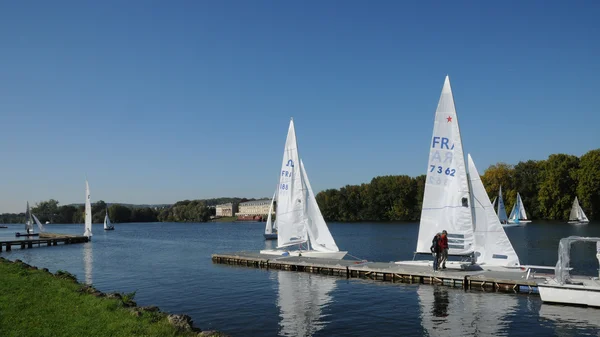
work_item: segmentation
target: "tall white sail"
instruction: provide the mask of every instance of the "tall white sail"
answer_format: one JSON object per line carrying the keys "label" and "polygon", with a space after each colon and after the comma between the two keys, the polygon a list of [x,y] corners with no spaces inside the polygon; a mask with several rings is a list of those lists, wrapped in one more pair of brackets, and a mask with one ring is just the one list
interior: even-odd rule
{"label": "tall white sail", "polygon": [[481,265],[502,266],[519,266],[519,259],[499,220],[494,211],[477,169],[470,155],[468,155],[469,178],[471,189],[471,204],[473,208],[474,236],[474,247],[476,262]]}
{"label": "tall white sail", "polygon": [[498,204],[498,217],[501,223],[503,223],[507,222],[508,218],[507,216],[505,207],[503,199],[501,185],[499,189]]}
{"label": "tall white sail", "polygon": [[91,199],[89,185],[87,179],[86,180],[86,191],[85,212],[85,229],[84,236],[91,237],[92,235],[92,218],[91,203]]}
{"label": "tall white sail", "polygon": [[335,289],[337,279],[313,274],[284,272],[277,272],[279,286],[277,306],[279,307],[281,318],[279,336],[300,337],[311,336],[324,327],[326,322],[322,321],[324,316],[322,312],[324,308],[332,302],[331,292]]}
{"label": "tall white sail", "polygon": [[302,172],[304,182],[307,188],[306,199],[307,229],[312,249],[318,251],[330,252],[332,251],[337,252],[339,249],[336,244],[321,213],[309,181],[307,173],[302,160],[300,160],[300,168]]}
{"label": "tall white sail", "polygon": [[278,248],[304,243],[308,239],[305,222],[305,189],[300,169],[298,148],[296,138],[293,119],[291,119],[285,145],[278,189],[278,202],[276,212],[276,216],[278,224]]}
{"label": "tall white sail", "polygon": [[580,205],[577,197],[575,197],[570,214],[569,219],[569,221],[573,221],[588,222],[588,219]]}
{"label": "tall white sail", "polygon": [[106,209],[106,212],[104,220],[104,229],[109,229],[113,227],[110,220],[108,213],[108,209]]}
{"label": "tall white sail", "polygon": [[515,204],[514,204],[510,214],[508,218],[512,221],[521,220],[527,220],[527,215],[526,215],[522,200],[519,193],[517,193],[517,196]]}
{"label": "tall white sail", "polygon": [[32,215],[32,216],[40,231],[44,231],[44,227],[43,226],[37,217],[33,214]]}
{"label": "tall white sail", "polygon": [[272,221],[272,217],[273,207],[277,192],[277,189],[274,193],[271,204],[269,209],[268,214],[265,231],[265,234],[272,234],[274,230]]}
{"label": "tall white sail", "polygon": [[473,229],[471,213],[469,205],[469,193],[465,163],[459,126],[449,79],[447,75],[435,115],[433,134],[430,149],[429,159],[417,245],[417,253],[429,253],[432,239],[436,233],[447,230],[449,241],[449,254],[464,255],[473,252]]}
{"label": "tall white sail", "polygon": [[495,196],[492,202],[492,206],[495,210],[496,206],[497,196],[496,198]]}

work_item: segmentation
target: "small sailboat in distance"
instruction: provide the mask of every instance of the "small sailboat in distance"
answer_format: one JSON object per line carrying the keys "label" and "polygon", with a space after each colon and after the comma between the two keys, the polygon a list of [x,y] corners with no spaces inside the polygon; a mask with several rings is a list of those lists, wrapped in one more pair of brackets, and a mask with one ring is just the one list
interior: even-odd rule
{"label": "small sailboat in distance", "polygon": [[514,204],[509,217],[508,222],[510,224],[524,224],[529,223],[532,221],[527,218],[527,215],[521,198],[519,193],[517,191],[517,196],[515,204]]}
{"label": "small sailboat in distance", "polygon": [[110,220],[108,212],[108,208],[106,208],[106,212],[104,220],[104,230],[114,230],[114,224],[113,226]]}
{"label": "small sailboat in distance", "polygon": [[585,214],[578,201],[578,200],[577,196],[576,196],[572,205],[572,208],[570,214],[568,223],[571,224],[585,224],[589,223],[589,220]]}
{"label": "small sailboat in distance", "polygon": [[511,227],[519,225],[517,224],[513,224],[509,223],[507,214],[506,213],[505,205],[503,199],[502,190],[501,185],[499,189],[498,204],[498,213],[497,211],[498,218],[503,227]]}
{"label": "small sailboat in distance", "polygon": [[38,233],[34,233],[34,229],[33,225],[34,221],[34,217],[30,209],[29,203],[27,202],[25,217],[25,228],[26,232],[24,233],[17,232],[15,235],[16,237],[27,236],[27,237],[34,236],[39,236],[39,234]]}
{"label": "small sailboat in distance", "polygon": [[84,236],[87,236],[91,241],[92,233],[92,218],[91,201],[89,185],[87,179],[86,180],[86,191],[85,212],[85,229]]}
{"label": "small sailboat in distance", "polygon": [[277,193],[277,189],[273,196],[272,201],[270,205],[269,211],[266,224],[264,236],[266,240],[273,240],[277,239],[277,228],[276,219],[274,222],[272,219],[273,208]]}

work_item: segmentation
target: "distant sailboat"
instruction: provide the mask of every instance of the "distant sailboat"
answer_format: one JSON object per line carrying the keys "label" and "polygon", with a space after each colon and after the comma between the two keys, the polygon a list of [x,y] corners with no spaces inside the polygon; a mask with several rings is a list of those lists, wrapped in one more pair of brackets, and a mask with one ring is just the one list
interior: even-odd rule
{"label": "distant sailboat", "polygon": [[39,236],[39,234],[38,233],[34,233],[34,229],[33,224],[35,220],[34,221],[34,216],[31,212],[30,207],[28,201],[27,203],[25,217],[26,220],[25,225],[25,233],[16,232],[16,237],[27,236]]}
{"label": "distant sailboat", "polygon": [[517,196],[515,204],[514,204],[509,217],[508,222],[510,224],[524,224],[529,223],[532,221],[527,218],[527,215],[521,198],[519,193],[517,191]]}
{"label": "distant sailboat", "polygon": [[[293,119],[291,120],[285,145],[280,178],[277,195],[277,207],[276,212],[278,243],[278,249],[270,249],[260,250],[261,254],[284,256],[302,256],[335,259],[342,259],[348,252],[340,251],[335,242],[319,209],[305,169],[299,155]],[[298,247],[293,250],[287,249],[294,246]]]}
{"label": "distant sailboat", "polygon": [[33,213],[32,216],[40,231],[41,232],[45,231],[44,227],[39,220]]}
{"label": "distant sailboat", "polygon": [[107,207],[104,221],[104,230],[114,230],[114,225],[112,225],[108,214],[108,209]]}
{"label": "distant sailboat", "polygon": [[[448,232],[449,255],[468,257],[476,264],[485,266],[514,267],[519,265],[519,259],[494,210],[471,156],[468,156],[468,169],[465,160],[456,111],[448,76],[446,77],[435,115],[432,139],[430,145],[429,162],[416,250],[416,254],[425,254],[431,258],[430,248],[433,237],[444,230]],[[425,264],[432,265],[431,261],[398,261],[397,264],[420,265]],[[457,263],[459,268],[469,268],[474,264],[468,263],[449,262],[450,266]]]}
{"label": "distant sailboat", "polygon": [[571,224],[585,224],[589,223],[589,220],[585,214],[578,201],[578,197],[575,197],[570,214],[568,223]]}
{"label": "distant sailboat", "polygon": [[498,217],[501,224],[505,227],[511,227],[512,225],[508,223],[508,218],[506,212],[505,205],[503,199],[502,190],[501,185],[499,189],[498,204]]}
{"label": "distant sailboat", "polygon": [[497,197],[495,197],[492,202],[492,206],[495,210],[496,209],[496,205]]}
{"label": "distant sailboat", "polygon": [[270,205],[269,211],[266,224],[264,236],[266,240],[273,240],[277,239],[277,226],[276,219],[274,222],[272,219],[273,208],[275,200],[276,200],[277,190],[276,190],[273,196],[272,201]]}
{"label": "distant sailboat", "polygon": [[91,199],[89,185],[87,179],[86,180],[86,191],[85,212],[85,229],[84,236],[87,236],[90,240],[92,236],[92,220]]}

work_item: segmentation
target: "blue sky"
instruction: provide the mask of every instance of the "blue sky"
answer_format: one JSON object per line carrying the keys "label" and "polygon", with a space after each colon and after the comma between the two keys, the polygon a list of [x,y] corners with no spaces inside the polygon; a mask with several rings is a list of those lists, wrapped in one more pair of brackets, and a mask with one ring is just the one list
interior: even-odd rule
{"label": "blue sky", "polygon": [[84,201],[84,176],[89,178],[93,200],[135,203],[168,203],[186,199],[226,196],[254,197],[271,196],[277,180],[289,118],[294,116],[300,151],[315,191],[365,182],[380,174],[425,174],[434,113],[446,73],[450,75],[466,153],[470,151],[481,172],[494,163],[546,158],[552,152],[579,155],[600,146],[598,99],[600,67],[600,23],[600,1],[447,1],[431,2],[371,1],[131,1],[0,1],[0,159],[0,212],[23,212],[27,200],[33,203],[54,197],[63,204]]}

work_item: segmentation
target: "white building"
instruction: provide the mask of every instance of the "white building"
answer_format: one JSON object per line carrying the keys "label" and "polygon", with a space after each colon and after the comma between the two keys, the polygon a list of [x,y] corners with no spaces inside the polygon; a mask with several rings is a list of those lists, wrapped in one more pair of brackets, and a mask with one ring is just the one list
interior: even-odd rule
{"label": "white building", "polygon": [[[243,216],[264,215],[268,215],[269,210],[271,201],[271,199],[260,199],[262,200],[257,200],[244,202],[239,204],[239,210],[236,216]],[[272,214],[276,213],[274,207]]]}
{"label": "white building", "polygon": [[227,204],[216,205],[216,211],[215,216],[218,217],[232,217],[236,212],[237,208],[237,204],[233,203],[225,203]]}

